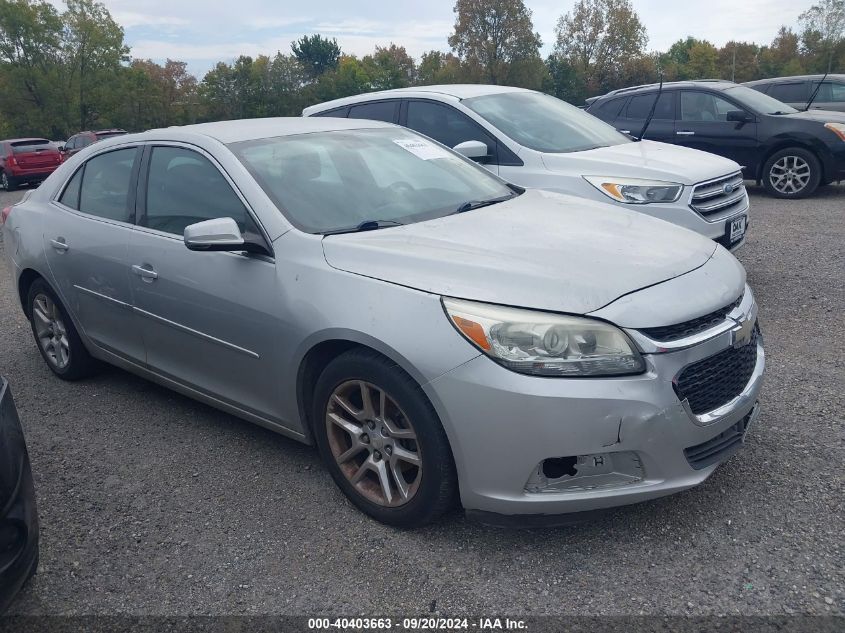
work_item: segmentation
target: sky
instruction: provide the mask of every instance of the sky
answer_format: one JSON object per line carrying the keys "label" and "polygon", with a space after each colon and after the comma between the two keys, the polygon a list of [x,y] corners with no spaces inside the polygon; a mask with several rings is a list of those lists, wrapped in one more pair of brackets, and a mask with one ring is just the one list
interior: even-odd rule
{"label": "sky", "polygon": [[[374,0],[234,0],[101,0],[124,30],[134,58],[149,58],[160,63],[168,58],[189,62],[189,70],[200,77],[218,61],[230,62],[239,55],[275,54],[278,50],[289,54],[291,42],[304,34],[318,33],[336,39],[344,52],[362,56],[372,52],[375,45],[402,44],[415,59],[428,49],[449,50],[447,39],[454,25],[453,0],[378,1]],[[674,42],[689,35],[710,41],[719,47],[731,39],[769,44],[782,24],[795,26],[799,14],[813,4],[813,0],[632,0],[635,9],[648,30],[648,50],[665,50]],[[525,0],[526,6],[532,10],[535,30],[541,34],[544,56],[552,50],[555,40],[555,27],[560,16],[572,8],[574,0]],[[61,0],[50,0],[61,7]]]}

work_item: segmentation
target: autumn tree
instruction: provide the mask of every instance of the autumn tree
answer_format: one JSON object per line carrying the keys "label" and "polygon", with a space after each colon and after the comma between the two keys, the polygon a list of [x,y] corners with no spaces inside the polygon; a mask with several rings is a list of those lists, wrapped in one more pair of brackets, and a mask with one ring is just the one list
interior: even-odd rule
{"label": "autumn tree", "polygon": [[521,0],[457,0],[454,9],[456,19],[453,32],[447,40],[451,48],[468,67],[477,67],[480,71],[482,80],[495,85],[508,81],[510,66],[532,60],[539,60],[540,36],[533,30],[532,13]]}
{"label": "autumn tree", "polygon": [[[845,43],[845,0],[822,0],[817,4],[813,6],[799,16],[799,23],[804,27],[803,39],[807,48],[812,52],[817,52],[818,56],[823,60],[822,65],[826,72],[832,72],[834,59]],[[808,42],[815,45],[807,46]]]}
{"label": "autumn tree", "polygon": [[462,83],[466,80],[459,58],[453,54],[434,50],[430,50],[421,56],[417,69],[417,81],[419,85],[428,85]]}
{"label": "autumn tree", "polygon": [[305,35],[291,45],[292,52],[296,58],[311,78],[315,79],[330,70],[337,68],[341,55],[341,50],[335,38],[330,40],[318,34],[309,36]]}
{"label": "autumn tree", "polygon": [[556,29],[557,38],[554,53],[560,63],[568,64],[573,70],[576,83],[584,93],[595,94],[616,87],[620,79],[620,71],[626,63],[643,55],[648,39],[646,30],[629,0],[579,0],[570,12],[560,17]]}
{"label": "autumn tree", "polygon": [[760,47],[754,43],[730,41],[718,51],[717,65],[719,77],[740,83],[752,80],[759,76],[759,59]]}

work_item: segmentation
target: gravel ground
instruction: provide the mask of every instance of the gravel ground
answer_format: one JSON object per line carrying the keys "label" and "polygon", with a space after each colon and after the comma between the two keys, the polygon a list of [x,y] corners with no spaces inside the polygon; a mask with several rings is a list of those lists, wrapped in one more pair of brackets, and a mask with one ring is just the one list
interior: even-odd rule
{"label": "gravel ground", "polygon": [[[700,487],[672,497],[618,510],[593,523],[569,528],[522,531],[483,527],[457,514],[420,531],[398,531],[368,520],[345,501],[311,449],[114,369],[84,383],[68,384],[53,377],[39,356],[0,258],[0,373],[9,376],[28,438],[42,521],[41,563],[37,575],[12,607],[11,614],[279,614],[316,615],[623,614],[842,614],[845,609],[843,478],[845,386],[845,186],[828,186],[810,201],[778,201],[753,188],[751,235],[740,255],[758,299],[769,359],[763,414],[750,432],[750,443]],[[20,196],[0,191],[0,208]]]}

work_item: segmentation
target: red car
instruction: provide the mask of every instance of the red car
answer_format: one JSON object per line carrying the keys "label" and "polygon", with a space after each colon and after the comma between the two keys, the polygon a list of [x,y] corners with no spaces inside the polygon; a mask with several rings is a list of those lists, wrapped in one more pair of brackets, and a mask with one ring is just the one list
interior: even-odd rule
{"label": "red car", "polygon": [[91,144],[104,139],[116,136],[127,134],[126,130],[118,129],[105,129],[103,130],[79,132],[68,139],[64,146],[60,150],[63,155],[64,159],[71,156]]}
{"label": "red car", "polygon": [[17,139],[0,140],[0,188],[9,191],[14,191],[21,183],[39,183],[52,173],[62,162],[61,154],[49,140],[40,138],[23,138]]}

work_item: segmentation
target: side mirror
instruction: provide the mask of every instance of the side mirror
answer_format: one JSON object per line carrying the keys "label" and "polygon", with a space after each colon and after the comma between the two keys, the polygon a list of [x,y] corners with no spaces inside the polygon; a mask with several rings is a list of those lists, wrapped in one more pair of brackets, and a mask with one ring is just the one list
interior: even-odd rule
{"label": "side mirror", "polygon": [[726,121],[731,122],[745,123],[753,121],[753,117],[750,113],[740,110],[734,110],[726,112]]}
{"label": "side mirror", "polygon": [[184,229],[183,238],[187,249],[195,251],[229,251],[248,250],[244,239],[236,222],[232,218],[224,217],[204,221],[189,225]]}
{"label": "side mirror", "polygon": [[488,158],[488,148],[486,144],[482,142],[474,140],[471,140],[460,143],[452,148],[453,150],[470,159],[481,162]]}
{"label": "side mirror", "polygon": [[61,145],[56,149],[61,153],[67,152],[66,151],[66,147],[65,145]]}

